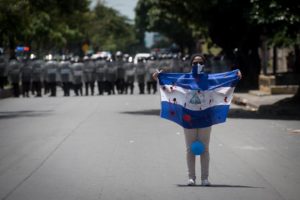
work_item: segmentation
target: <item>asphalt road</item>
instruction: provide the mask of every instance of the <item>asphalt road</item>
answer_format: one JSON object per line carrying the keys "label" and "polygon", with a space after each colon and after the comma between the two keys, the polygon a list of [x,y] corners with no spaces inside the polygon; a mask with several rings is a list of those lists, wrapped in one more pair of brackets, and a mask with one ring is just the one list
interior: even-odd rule
{"label": "asphalt road", "polygon": [[[65,97],[22,98],[16,99],[12,98],[0,100],[0,199],[17,200],[111,200],[120,199],[129,200],[160,199],[164,200],[185,199],[213,199],[231,200],[236,199],[251,200],[255,199],[274,200],[284,199],[298,200],[300,196],[300,133],[294,130],[300,129],[300,121],[264,119],[256,119],[255,115],[248,115],[238,107],[234,106],[227,122],[213,127],[210,148],[211,154],[210,181],[214,184],[210,187],[186,187],[187,177],[185,158],[185,148],[183,132],[181,128],[174,123],[159,118],[159,95],[117,95],[113,96]],[[197,174],[200,178],[200,162],[198,158],[197,163]]]}

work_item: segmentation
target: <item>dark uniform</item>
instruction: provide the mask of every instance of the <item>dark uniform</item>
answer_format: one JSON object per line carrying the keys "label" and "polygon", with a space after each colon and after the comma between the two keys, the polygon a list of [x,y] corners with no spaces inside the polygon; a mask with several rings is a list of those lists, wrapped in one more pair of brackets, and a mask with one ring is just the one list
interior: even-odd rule
{"label": "dark uniform", "polygon": [[6,64],[5,60],[3,56],[0,56],[0,89],[4,89],[4,87],[7,83],[7,62]]}
{"label": "dark uniform", "polygon": [[68,61],[62,61],[59,65],[59,69],[60,79],[61,81],[64,94],[64,96],[70,96],[70,91],[72,84],[72,78],[71,63]]}
{"label": "dark uniform", "polygon": [[125,82],[126,86],[125,91],[126,95],[128,92],[128,88],[130,89],[130,93],[133,94],[135,78],[136,69],[133,63],[132,62],[128,62],[124,64],[125,72]]}
{"label": "dark uniform", "polygon": [[78,63],[73,63],[72,66],[73,81],[74,87],[74,91],[76,96],[80,95],[79,94],[79,92],[82,97],[82,90],[83,76],[83,72],[84,64],[81,62],[76,62]]}
{"label": "dark uniform", "polygon": [[106,62],[105,60],[99,58],[95,63],[96,67],[96,76],[98,89],[99,95],[102,95],[104,93],[105,89],[105,85],[107,69]]}
{"label": "dark uniform", "polygon": [[182,70],[183,73],[187,73],[191,72],[192,68],[190,64],[189,57],[190,56],[186,56],[182,58],[183,69]]}
{"label": "dark uniform", "polygon": [[58,77],[58,63],[55,61],[51,61],[53,60],[46,62],[45,67],[46,79],[50,92],[50,96],[52,96],[52,97],[56,96]]}
{"label": "dark uniform", "polygon": [[145,91],[145,77],[146,73],[145,64],[143,61],[144,60],[139,59],[137,64],[136,65],[136,72],[137,80],[139,88],[139,92],[140,94],[144,94],[145,93],[144,89]]}
{"label": "dark uniform", "polygon": [[20,93],[20,88],[19,84],[20,80],[20,74],[21,66],[22,66],[20,62],[16,60],[12,60],[9,62],[8,69],[8,76],[9,80],[12,85],[13,89],[13,93],[15,97],[19,97]]}
{"label": "dark uniform", "polygon": [[22,67],[20,71],[21,75],[22,87],[22,93],[23,97],[29,97],[29,93],[31,88],[31,81],[32,73],[32,69],[30,61],[25,61],[22,66]]}
{"label": "dark uniform", "polygon": [[116,79],[116,68],[113,63],[113,62],[108,61],[107,64],[107,73],[106,86],[107,86],[106,90],[110,96],[111,92],[113,94],[115,94],[115,90],[114,90]]}
{"label": "dark uniform", "polygon": [[176,55],[175,55],[171,61],[170,65],[172,70],[172,72],[177,73],[182,73],[183,71],[183,63],[181,59]]}
{"label": "dark uniform", "polygon": [[149,95],[151,92],[152,89],[154,95],[157,91],[157,81],[152,78],[152,74],[158,69],[158,64],[155,59],[151,57],[146,64],[147,68],[146,66],[146,77],[147,91]]}
{"label": "dark uniform", "polygon": [[159,69],[164,71],[164,72],[168,73],[172,72],[171,66],[170,65],[170,61],[166,56],[162,56],[162,57],[159,62]]}
{"label": "dark uniform", "polygon": [[43,68],[44,62],[41,60],[34,60],[31,65],[32,67],[32,88],[37,97],[41,97],[42,95],[42,91],[43,73]]}
{"label": "dark uniform", "polygon": [[123,94],[125,89],[125,73],[124,62],[121,60],[117,60],[116,62],[115,60],[116,70],[116,86],[118,93],[119,94]]}
{"label": "dark uniform", "polygon": [[91,95],[94,95],[95,78],[95,64],[92,60],[88,59],[90,60],[85,61],[84,66],[84,71],[83,69],[84,74],[85,90],[85,94],[86,96],[89,95],[89,87],[91,91]]}

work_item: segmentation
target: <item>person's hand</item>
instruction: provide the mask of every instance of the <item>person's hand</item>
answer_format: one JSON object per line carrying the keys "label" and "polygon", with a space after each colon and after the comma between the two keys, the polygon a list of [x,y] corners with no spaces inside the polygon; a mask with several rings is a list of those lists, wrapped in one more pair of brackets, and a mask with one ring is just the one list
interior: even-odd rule
{"label": "person's hand", "polygon": [[156,81],[157,81],[158,74],[162,72],[164,70],[155,70],[157,71],[152,74],[152,78]]}
{"label": "person's hand", "polygon": [[241,81],[242,78],[242,72],[241,74],[240,69],[237,73],[237,75]]}

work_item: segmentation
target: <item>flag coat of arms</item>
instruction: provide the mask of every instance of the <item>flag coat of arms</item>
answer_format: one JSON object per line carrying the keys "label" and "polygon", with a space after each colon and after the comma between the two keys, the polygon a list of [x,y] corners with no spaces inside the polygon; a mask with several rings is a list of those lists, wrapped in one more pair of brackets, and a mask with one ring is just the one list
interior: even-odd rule
{"label": "flag coat of arms", "polygon": [[187,129],[200,128],[208,127],[216,124],[225,122],[226,120],[235,87],[239,79],[238,74],[238,70],[234,70],[229,72],[212,74],[200,73],[201,74],[183,73],[160,73],[158,76],[160,88],[161,100],[161,117],[172,121]]}

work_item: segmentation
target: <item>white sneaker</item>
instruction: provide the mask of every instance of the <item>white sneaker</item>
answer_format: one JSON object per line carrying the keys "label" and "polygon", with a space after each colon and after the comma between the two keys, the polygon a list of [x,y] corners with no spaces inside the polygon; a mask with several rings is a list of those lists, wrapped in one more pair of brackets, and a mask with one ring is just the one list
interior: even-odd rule
{"label": "white sneaker", "polygon": [[202,181],[202,186],[210,186],[212,184],[207,180],[209,179],[205,179],[203,180]]}
{"label": "white sneaker", "polygon": [[196,184],[195,180],[191,179],[189,179],[188,182],[189,183],[186,185],[191,186],[197,185]]}

